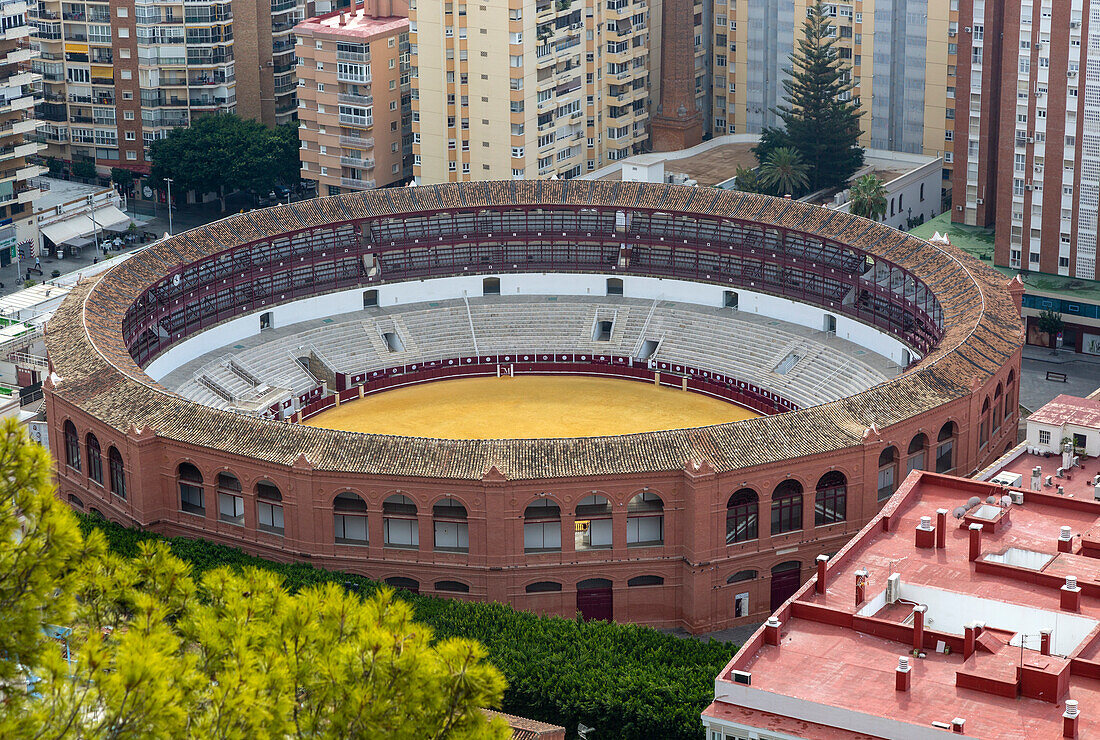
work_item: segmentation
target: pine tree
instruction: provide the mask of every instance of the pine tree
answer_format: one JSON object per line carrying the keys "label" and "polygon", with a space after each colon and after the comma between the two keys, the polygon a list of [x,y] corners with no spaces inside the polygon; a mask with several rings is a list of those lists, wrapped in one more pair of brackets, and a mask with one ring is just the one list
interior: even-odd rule
{"label": "pine tree", "polygon": [[840,58],[834,34],[836,28],[828,21],[823,4],[819,1],[807,8],[807,16],[797,50],[791,56],[790,80],[784,81],[787,103],[778,107],[776,112],[784,121],[788,140],[801,154],[804,161],[810,168],[809,191],[844,185],[863,162],[863,150],[858,144],[860,133],[859,119],[861,114],[859,107],[848,95],[855,86],[849,66]]}
{"label": "pine tree", "polygon": [[[384,588],[364,600],[331,583],[290,593],[276,574],[256,568],[210,570],[196,583],[189,566],[174,556],[164,542],[142,542],[134,559],[108,552],[100,530],[83,538],[72,513],[53,495],[49,454],[30,440],[12,419],[0,426],[0,680],[0,738],[68,738],[214,738],[219,739],[384,737],[399,740],[505,740],[511,733],[502,719],[490,720],[481,708],[499,706],[506,686],[502,674],[486,661],[486,648],[472,640],[453,638],[436,641],[430,628],[413,621],[413,607]],[[53,624],[70,630],[71,664],[48,633]]]}

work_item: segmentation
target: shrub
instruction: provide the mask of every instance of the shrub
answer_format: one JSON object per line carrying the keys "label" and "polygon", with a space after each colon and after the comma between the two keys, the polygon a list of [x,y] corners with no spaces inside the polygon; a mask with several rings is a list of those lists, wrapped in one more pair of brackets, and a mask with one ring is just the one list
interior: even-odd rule
{"label": "shrub", "polygon": [[[464,637],[478,640],[488,648],[491,662],[503,672],[508,682],[502,709],[506,712],[565,726],[573,738],[578,721],[596,728],[598,736],[643,740],[651,738],[696,739],[704,737],[699,713],[713,700],[713,680],[738,647],[729,643],[678,638],[647,627],[533,615],[499,603],[477,603],[397,592],[414,605],[416,620],[431,625],[437,638]],[[238,549],[201,540],[169,538],[171,551],[192,567],[194,576],[217,566],[266,568],[279,574],[290,591],[332,580],[364,596],[372,593],[380,584],[360,576],[320,569],[301,563],[279,563],[250,556]],[[165,538],[81,515],[81,527],[86,531],[96,527],[104,533],[112,550],[131,558],[142,540]]]}

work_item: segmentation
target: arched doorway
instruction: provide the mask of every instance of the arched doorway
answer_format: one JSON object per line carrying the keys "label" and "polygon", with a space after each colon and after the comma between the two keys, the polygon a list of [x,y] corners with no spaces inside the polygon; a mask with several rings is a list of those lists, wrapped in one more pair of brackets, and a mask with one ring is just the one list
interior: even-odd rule
{"label": "arched doorway", "polygon": [[611,621],[613,617],[613,594],[612,583],[609,579],[594,578],[581,581],[577,585],[576,607],[584,620],[604,620]]}
{"label": "arched doorway", "polygon": [[773,567],[771,571],[771,589],[770,610],[773,612],[787,600],[801,585],[800,561],[786,561]]}

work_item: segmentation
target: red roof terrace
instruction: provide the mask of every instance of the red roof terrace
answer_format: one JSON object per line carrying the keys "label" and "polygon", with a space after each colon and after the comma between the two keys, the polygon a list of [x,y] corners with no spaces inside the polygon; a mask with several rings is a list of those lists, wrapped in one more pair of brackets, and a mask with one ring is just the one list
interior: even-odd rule
{"label": "red roof terrace", "polygon": [[842,737],[897,738],[942,737],[944,733],[980,738],[1100,737],[1100,502],[1094,500],[1091,484],[1083,491],[1031,490],[914,470],[876,518],[831,559],[819,558],[817,573],[756,632],[715,680],[715,701],[702,713],[708,740],[768,736],[774,733],[824,740]]}

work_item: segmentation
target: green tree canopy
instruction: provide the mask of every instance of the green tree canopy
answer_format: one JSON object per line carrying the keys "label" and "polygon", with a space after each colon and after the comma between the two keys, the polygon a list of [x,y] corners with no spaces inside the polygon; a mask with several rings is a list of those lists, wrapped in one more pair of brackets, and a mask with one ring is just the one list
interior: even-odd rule
{"label": "green tree canopy", "polygon": [[297,124],[268,128],[255,121],[243,119],[234,114],[199,117],[190,127],[172,129],[166,138],[154,141],[151,147],[152,177],[156,180],[172,179],[174,188],[179,193],[193,190],[199,193],[218,192],[223,210],[225,193],[240,189],[249,189],[265,193],[278,184],[293,184],[298,180],[299,162]]}
{"label": "green tree canopy", "polygon": [[785,133],[790,145],[798,150],[809,167],[809,191],[844,185],[863,162],[863,151],[858,142],[860,134],[860,108],[850,94],[855,85],[849,65],[840,58],[833,27],[825,13],[824,5],[819,0],[807,9],[807,15],[797,49],[791,56],[790,79],[784,81],[786,104],[779,106],[776,111],[785,123]]}
{"label": "green tree canopy", "polygon": [[[278,576],[268,570],[215,568],[196,581],[163,542],[143,542],[133,559],[108,552],[100,531],[83,538],[73,516],[53,495],[48,454],[28,439],[15,421],[6,420],[0,445],[0,590],[0,674],[5,700],[0,706],[0,736],[24,738],[323,738],[378,737],[412,739],[510,738],[506,723],[488,718],[480,709],[499,705],[506,685],[500,672],[485,661],[486,649],[470,639],[452,638],[436,641],[430,628],[413,621],[412,606],[384,588],[363,601],[331,582],[289,593]],[[44,630],[51,625],[71,627],[69,664]]]}
{"label": "green tree canopy", "polygon": [[762,184],[769,188],[777,195],[791,195],[798,198],[805,190],[808,183],[808,168],[798,151],[792,147],[778,147],[771,151],[766,161],[761,165],[759,179]]}
{"label": "green tree canopy", "polygon": [[855,180],[849,189],[850,207],[850,213],[877,221],[885,216],[887,204],[885,187],[881,179],[872,174],[867,174]]}

